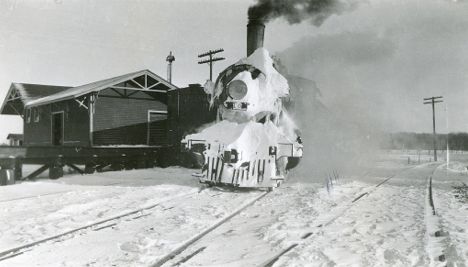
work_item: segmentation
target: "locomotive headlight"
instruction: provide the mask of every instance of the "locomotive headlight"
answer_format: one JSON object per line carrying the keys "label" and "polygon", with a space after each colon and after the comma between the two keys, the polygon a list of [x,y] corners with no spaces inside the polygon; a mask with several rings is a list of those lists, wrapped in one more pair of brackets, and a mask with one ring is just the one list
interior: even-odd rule
{"label": "locomotive headlight", "polygon": [[248,91],[246,83],[241,80],[233,80],[235,81],[231,81],[228,86],[228,92],[229,96],[236,100],[239,100],[245,97]]}

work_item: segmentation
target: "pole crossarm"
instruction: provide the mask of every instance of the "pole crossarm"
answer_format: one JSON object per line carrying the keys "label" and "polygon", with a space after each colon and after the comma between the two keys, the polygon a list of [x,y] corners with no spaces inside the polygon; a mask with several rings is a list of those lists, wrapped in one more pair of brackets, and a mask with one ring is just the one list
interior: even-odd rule
{"label": "pole crossarm", "polygon": [[437,99],[444,98],[442,96],[439,96],[435,97],[423,98],[424,100],[428,100]]}
{"label": "pole crossarm", "polygon": [[209,51],[198,55],[199,58],[210,55],[215,55],[213,54],[219,53],[224,51],[224,49],[220,48],[221,49],[212,50],[214,51],[210,50]]}
{"label": "pole crossarm", "polygon": [[209,64],[210,70],[210,80],[212,80],[213,64],[213,63],[217,61],[223,60],[226,58],[222,57],[214,57],[212,56],[225,50],[221,48],[219,49],[213,50],[209,50],[209,51],[198,55],[198,58],[206,57],[206,56],[210,57],[207,59],[201,60],[197,63],[200,64],[205,64],[205,63]]}
{"label": "pole crossarm", "polygon": [[216,61],[224,60],[226,58],[220,57],[218,58],[209,59],[203,60],[198,62],[198,64],[210,63]]}

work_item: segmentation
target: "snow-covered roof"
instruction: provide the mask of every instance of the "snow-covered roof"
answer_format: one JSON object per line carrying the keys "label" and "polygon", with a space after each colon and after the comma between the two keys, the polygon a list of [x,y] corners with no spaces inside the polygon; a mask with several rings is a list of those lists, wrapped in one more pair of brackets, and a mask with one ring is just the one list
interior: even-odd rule
{"label": "snow-covered roof", "polygon": [[13,83],[12,82],[9,89],[3,102],[0,110],[0,114],[9,115],[21,115],[23,111],[25,105],[32,101],[54,94],[61,92],[70,88],[70,86],[41,85],[41,84],[14,83]]}
{"label": "snow-covered roof", "polygon": [[[97,92],[104,89],[111,87],[123,82],[128,81],[141,76],[146,75],[157,81],[159,85],[163,86],[165,91],[172,89],[177,89],[177,87],[154,73],[146,69],[147,70],[143,70],[107,79],[98,81],[80,86],[71,88],[67,90],[32,101],[28,102],[25,106],[29,107],[47,104],[54,102],[70,99],[76,98],[80,96],[85,95],[92,92]],[[143,90],[153,90],[148,88],[141,88]],[[136,90],[140,89],[140,88],[135,88]]]}

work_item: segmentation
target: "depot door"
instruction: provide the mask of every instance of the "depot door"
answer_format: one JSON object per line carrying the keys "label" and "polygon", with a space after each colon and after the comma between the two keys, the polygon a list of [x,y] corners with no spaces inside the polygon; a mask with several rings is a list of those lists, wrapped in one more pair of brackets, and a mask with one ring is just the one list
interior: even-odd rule
{"label": "depot door", "polygon": [[52,123],[52,130],[51,128],[52,134],[52,144],[55,145],[63,145],[64,131],[64,113],[62,112],[54,112],[56,113],[52,113],[52,119],[51,117]]}
{"label": "depot door", "polygon": [[167,144],[168,139],[167,134],[167,127],[168,123],[167,116],[167,111],[148,111],[148,145],[152,145],[154,146],[159,145],[163,145]]}

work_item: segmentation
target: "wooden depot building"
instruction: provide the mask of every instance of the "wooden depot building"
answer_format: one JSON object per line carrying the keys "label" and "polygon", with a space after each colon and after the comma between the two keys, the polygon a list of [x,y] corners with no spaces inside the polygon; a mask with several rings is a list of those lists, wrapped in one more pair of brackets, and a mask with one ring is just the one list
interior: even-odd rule
{"label": "wooden depot building", "polygon": [[25,162],[44,164],[44,170],[52,166],[59,167],[64,165],[85,164],[92,170],[101,166],[129,160],[130,156],[148,158],[149,149],[161,157],[161,148],[174,148],[171,153],[177,151],[180,140],[184,134],[214,119],[213,112],[209,111],[207,97],[200,85],[191,85],[185,88],[179,88],[149,70],[143,70],[75,87],[12,83],[0,110],[1,115],[19,115],[23,117],[24,124],[23,137],[23,150],[0,149],[0,159],[7,156],[21,158]]}

